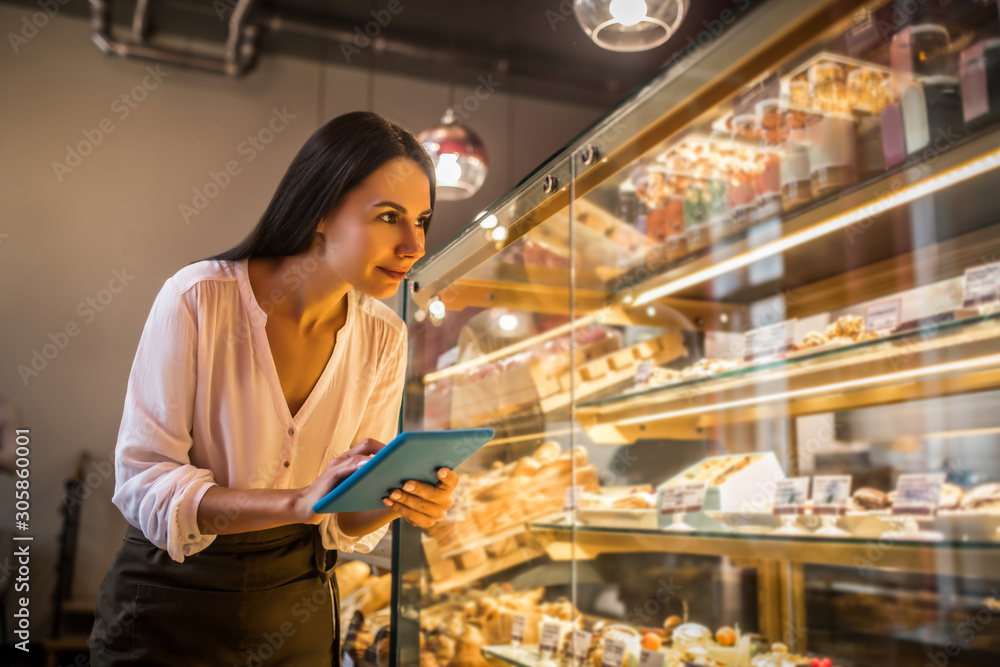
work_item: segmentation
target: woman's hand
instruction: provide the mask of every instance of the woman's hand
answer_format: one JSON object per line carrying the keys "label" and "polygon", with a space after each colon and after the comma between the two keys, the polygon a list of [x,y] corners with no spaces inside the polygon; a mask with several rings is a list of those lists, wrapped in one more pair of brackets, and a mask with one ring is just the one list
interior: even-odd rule
{"label": "woman's hand", "polygon": [[326,469],[320,474],[314,482],[307,487],[300,489],[293,502],[292,512],[296,523],[319,524],[326,515],[313,512],[312,506],[368,461],[371,457],[386,445],[374,439],[366,439],[343,454],[333,459]]}
{"label": "woman's hand", "polygon": [[458,482],[458,475],[449,469],[443,468],[437,472],[439,481],[435,486],[412,480],[405,482],[402,490],[395,490],[383,502],[391,512],[420,528],[428,528],[444,517],[447,511],[454,503],[453,494]]}

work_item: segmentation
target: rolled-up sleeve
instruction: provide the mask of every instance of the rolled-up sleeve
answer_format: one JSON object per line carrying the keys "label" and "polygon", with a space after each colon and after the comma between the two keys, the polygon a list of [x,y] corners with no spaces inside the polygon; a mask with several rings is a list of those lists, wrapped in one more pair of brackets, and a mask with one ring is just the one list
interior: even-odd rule
{"label": "rolled-up sleeve", "polygon": [[[354,439],[352,446],[371,438],[387,444],[398,435],[398,424],[406,377],[407,351],[407,333],[404,328],[393,339],[386,349],[381,352],[382,356],[389,359],[380,369],[373,391]],[[336,515],[332,515],[324,521],[324,545],[328,548],[347,553],[353,552],[370,553],[388,531],[388,524],[367,535],[356,537],[345,535],[339,528]]]}
{"label": "rolled-up sleeve", "polygon": [[115,452],[116,485],[113,501],[129,523],[141,530],[150,542],[164,550],[177,562],[208,547],[215,540],[215,535],[202,535],[197,526],[197,508],[204,494],[215,482],[213,473],[190,464],[195,393],[198,338],[196,311],[179,292],[172,279],[166,282],[156,298],[142,333],[128,382],[123,415]]}

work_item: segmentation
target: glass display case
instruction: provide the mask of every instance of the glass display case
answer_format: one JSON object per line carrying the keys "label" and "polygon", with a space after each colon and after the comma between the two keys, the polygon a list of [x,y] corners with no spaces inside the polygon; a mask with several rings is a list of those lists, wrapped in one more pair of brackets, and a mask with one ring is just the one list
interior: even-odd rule
{"label": "glass display case", "polygon": [[1000,8],[995,0],[741,1],[721,13],[675,62],[499,200],[409,276],[406,305],[411,351],[402,425],[407,431],[492,426],[496,439],[462,467],[457,505],[426,533],[404,523],[395,529],[391,656],[395,665],[587,665],[591,667],[830,665],[845,667],[1000,664],[1000,439]]}

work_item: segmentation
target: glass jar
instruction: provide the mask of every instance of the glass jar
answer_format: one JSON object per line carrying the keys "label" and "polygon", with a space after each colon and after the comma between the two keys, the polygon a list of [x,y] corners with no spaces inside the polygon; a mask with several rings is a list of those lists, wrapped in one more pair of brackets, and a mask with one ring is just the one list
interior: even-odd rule
{"label": "glass jar", "polygon": [[744,229],[752,222],[756,201],[755,178],[755,165],[750,157],[736,160],[730,176],[729,186],[730,194],[730,204],[732,212],[734,232]]}
{"label": "glass jar", "polygon": [[791,130],[785,145],[785,153],[780,164],[780,176],[783,207],[786,211],[795,209],[807,203],[813,199],[811,185],[811,173],[806,142],[806,133],[804,129]]}
{"label": "glass jar", "polygon": [[771,140],[766,142],[762,147],[756,158],[757,166],[755,172],[755,190],[757,211],[756,216],[759,221],[779,214],[782,210],[781,163],[780,149],[777,139],[777,135],[772,135]]}
{"label": "glass jar", "polygon": [[809,97],[813,108],[822,111],[836,113],[850,113],[850,101],[847,94],[844,69],[840,64],[829,62],[821,62],[810,67],[808,72],[809,84]]}
{"label": "glass jar", "polygon": [[883,86],[884,77],[875,71],[864,68],[857,68],[849,73],[847,77],[847,90],[852,108],[862,110],[872,114],[879,114],[886,104],[885,94]]}
{"label": "glass jar", "polygon": [[949,47],[950,43],[948,30],[944,26],[935,24],[925,24],[911,27],[910,32],[910,45],[913,73],[919,76],[933,76],[954,74],[949,62]]}
{"label": "glass jar", "polygon": [[877,115],[866,116],[859,121],[857,128],[857,170],[859,179],[864,180],[883,173],[886,168],[885,158],[883,148],[881,110]]}
{"label": "glass jar", "polygon": [[825,196],[855,182],[856,178],[855,165],[856,156],[854,120],[850,118],[835,116],[825,116],[807,126],[806,135],[811,173],[812,194],[818,198]]}
{"label": "glass jar", "polygon": [[[925,79],[921,82],[913,81],[906,85],[901,94],[901,100],[907,155],[914,155],[929,148],[933,142],[936,150],[946,150],[948,145],[964,135],[965,130],[959,81],[956,77],[944,76],[933,76]],[[943,141],[944,145],[937,146]]]}

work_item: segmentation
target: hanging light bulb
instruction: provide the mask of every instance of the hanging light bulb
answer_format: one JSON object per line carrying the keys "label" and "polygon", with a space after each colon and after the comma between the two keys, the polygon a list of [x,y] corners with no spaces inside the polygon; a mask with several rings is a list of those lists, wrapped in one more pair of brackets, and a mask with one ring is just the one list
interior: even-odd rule
{"label": "hanging light bulb", "polygon": [[516,315],[510,314],[506,314],[499,317],[498,324],[501,329],[508,332],[514,331],[518,327],[519,321]]}
{"label": "hanging light bulb", "polygon": [[644,19],[647,11],[647,7],[644,0],[611,0],[609,10],[612,15],[622,26],[629,27],[636,25]]}
{"label": "hanging light bulb", "polygon": [[420,133],[418,139],[434,163],[437,182],[437,199],[450,201],[466,199],[474,195],[481,187],[487,175],[488,163],[484,145],[475,133],[459,125],[452,108],[448,108],[442,118],[440,125]]}
{"label": "hanging light bulb", "polygon": [[590,38],[599,46],[612,51],[631,52],[651,49],[664,43],[674,34],[688,13],[690,0],[574,0],[574,12],[579,23]]}

